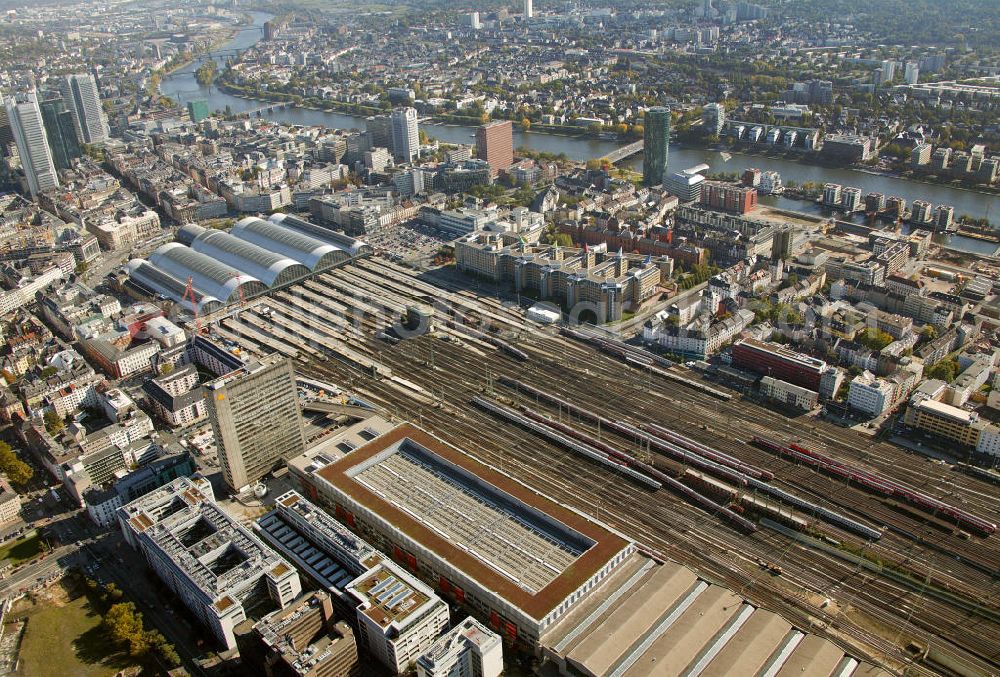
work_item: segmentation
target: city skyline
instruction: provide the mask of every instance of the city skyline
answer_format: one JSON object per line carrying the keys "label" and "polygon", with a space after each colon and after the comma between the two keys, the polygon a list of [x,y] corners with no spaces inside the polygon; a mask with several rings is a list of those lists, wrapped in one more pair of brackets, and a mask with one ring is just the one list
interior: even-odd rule
{"label": "city skyline", "polygon": [[482,3],[234,2],[56,0],[6,5],[0,16],[0,427],[0,535],[8,662],[24,674],[170,673],[359,677],[371,675],[784,675],[993,674],[1000,649],[1000,603],[990,595],[1000,559],[1000,126],[1000,7],[993,1],[736,0]]}

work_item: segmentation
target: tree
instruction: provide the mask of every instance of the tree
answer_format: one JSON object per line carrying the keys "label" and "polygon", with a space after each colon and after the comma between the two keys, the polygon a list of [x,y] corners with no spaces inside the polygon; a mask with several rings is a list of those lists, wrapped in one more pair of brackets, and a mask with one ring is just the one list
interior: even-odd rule
{"label": "tree", "polygon": [[212,83],[216,75],[218,66],[214,60],[210,59],[201,64],[195,73],[195,78],[199,85],[206,86]]}
{"label": "tree", "polygon": [[141,614],[136,612],[134,602],[122,602],[111,606],[103,619],[104,626],[113,642],[118,645],[129,644],[132,655],[140,655],[131,651],[132,647],[141,648],[145,641]]}
{"label": "tree", "polygon": [[562,247],[573,247],[573,242],[572,237],[567,233],[558,233],[554,235],[553,243]]}
{"label": "tree", "polygon": [[19,459],[8,444],[4,442],[0,442],[0,472],[3,472],[11,483],[17,485],[25,485],[33,476],[33,469],[26,463]]}
{"label": "tree", "polygon": [[54,435],[63,429],[65,424],[56,411],[49,409],[43,416],[43,420],[47,431],[50,435]]}
{"label": "tree", "polygon": [[871,350],[880,351],[887,346],[893,341],[893,337],[886,332],[873,327],[869,327],[858,334],[857,338],[860,343]]}
{"label": "tree", "polygon": [[526,117],[521,119],[520,125],[522,130],[526,131],[530,130],[531,126],[531,120]]}
{"label": "tree", "polygon": [[925,377],[929,379],[937,379],[949,383],[953,381],[957,375],[959,367],[957,360],[953,359],[946,359],[938,362],[925,371]]}

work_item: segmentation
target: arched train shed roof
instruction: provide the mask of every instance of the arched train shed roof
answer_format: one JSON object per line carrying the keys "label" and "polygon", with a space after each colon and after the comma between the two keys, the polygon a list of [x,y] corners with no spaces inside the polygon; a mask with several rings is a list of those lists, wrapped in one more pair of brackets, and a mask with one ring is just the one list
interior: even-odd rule
{"label": "arched train shed roof", "polygon": [[310,269],[294,259],[279,254],[220,230],[203,229],[192,239],[191,248],[262,281],[268,287],[287,284],[310,274]]}
{"label": "arched train shed roof", "polygon": [[266,285],[256,277],[179,243],[173,242],[159,247],[149,258],[149,263],[164,272],[180,280],[186,281],[190,276],[194,288],[205,295],[215,297],[227,305],[239,299],[241,292],[243,296],[254,295],[266,291]]}
{"label": "arched train shed roof", "polygon": [[313,272],[328,268],[350,258],[350,252],[338,247],[276,224],[254,217],[248,217],[238,222],[231,231],[231,235],[240,239],[299,262]]}
{"label": "arched train shed roof", "polygon": [[[196,306],[189,299],[184,298],[186,282],[164,272],[147,261],[140,259],[132,259],[126,266],[130,279],[146,289],[171,300],[188,310],[193,312]],[[217,298],[205,295],[194,289],[194,296],[199,314],[208,314],[221,309],[223,305]]]}

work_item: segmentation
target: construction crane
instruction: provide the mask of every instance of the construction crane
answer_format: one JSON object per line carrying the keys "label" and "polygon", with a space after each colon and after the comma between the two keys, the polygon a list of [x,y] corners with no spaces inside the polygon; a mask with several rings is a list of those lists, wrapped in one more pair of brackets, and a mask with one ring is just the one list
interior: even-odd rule
{"label": "construction crane", "polygon": [[246,299],[245,297],[242,283],[240,281],[240,275],[237,275],[236,278],[238,295],[239,299],[239,307],[243,310],[246,306]]}
{"label": "construction crane", "polygon": [[181,300],[190,302],[192,311],[194,316],[194,332],[191,339],[192,343],[194,342],[196,337],[201,333],[201,324],[199,314],[199,310],[198,301],[193,286],[193,277],[189,276],[187,280],[184,292]]}

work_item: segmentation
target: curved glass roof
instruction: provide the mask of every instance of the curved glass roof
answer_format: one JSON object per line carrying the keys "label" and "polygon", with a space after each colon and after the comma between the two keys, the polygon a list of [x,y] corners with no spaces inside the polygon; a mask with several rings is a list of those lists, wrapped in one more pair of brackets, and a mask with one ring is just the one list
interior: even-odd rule
{"label": "curved glass roof", "polygon": [[175,238],[177,241],[187,246],[191,246],[195,239],[200,235],[208,231],[208,229],[196,224],[190,223],[184,225],[178,229]]}
{"label": "curved glass roof", "polygon": [[[195,307],[189,299],[184,298],[186,283],[160,270],[145,260],[133,259],[126,266],[130,279],[152,292],[159,294],[170,299],[190,311],[194,311]],[[211,313],[222,308],[223,304],[216,298],[205,295],[194,289],[194,297],[197,302],[197,313]]]}
{"label": "curved glass roof", "polygon": [[157,268],[180,280],[187,280],[190,276],[194,288],[206,295],[215,297],[227,304],[237,299],[241,287],[245,296],[263,291],[267,287],[258,279],[242,271],[176,242],[172,242],[159,247],[149,258],[149,262]]}
{"label": "curved glass roof", "polygon": [[194,250],[212,257],[223,263],[246,273],[264,282],[268,287],[289,282],[310,274],[310,269],[293,259],[273,252],[247,241],[218,230],[205,230],[196,236],[191,245]]}
{"label": "curved glass roof", "polygon": [[371,246],[360,240],[315,224],[296,216],[281,213],[271,215],[267,221],[311,238],[344,250],[352,255],[372,252]]}
{"label": "curved glass roof", "polygon": [[350,253],[335,245],[321,241],[290,229],[255,217],[248,217],[238,222],[231,231],[232,236],[295,260],[314,271],[329,267],[350,257]]}

